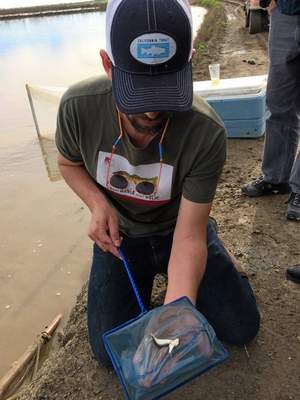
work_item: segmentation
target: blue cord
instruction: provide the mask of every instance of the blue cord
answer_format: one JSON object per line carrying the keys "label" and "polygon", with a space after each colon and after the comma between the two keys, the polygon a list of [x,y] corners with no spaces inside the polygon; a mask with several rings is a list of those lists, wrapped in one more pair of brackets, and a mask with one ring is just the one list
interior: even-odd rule
{"label": "blue cord", "polygon": [[159,143],[159,147],[160,161],[164,160],[163,159],[163,147],[162,143]]}
{"label": "blue cord", "polygon": [[133,289],[138,303],[141,311],[141,313],[143,313],[147,311],[143,303],[139,293],[138,289],[134,280],[132,274],[125,256],[122,250],[120,249],[118,250],[124,265],[126,271]]}

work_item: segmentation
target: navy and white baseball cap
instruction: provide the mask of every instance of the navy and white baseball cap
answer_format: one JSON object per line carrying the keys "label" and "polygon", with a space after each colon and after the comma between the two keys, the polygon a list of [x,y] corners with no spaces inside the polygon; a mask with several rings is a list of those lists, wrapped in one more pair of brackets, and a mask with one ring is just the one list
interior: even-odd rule
{"label": "navy and white baseball cap", "polygon": [[106,49],[112,63],[112,83],[115,100],[119,109],[126,114],[132,114],[156,111],[186,111],[191,108],[193,97],[192,68],[191,63],[193,46],[192,39],[192,18],[190,5],[187,0],[109,0],[106,12]]}

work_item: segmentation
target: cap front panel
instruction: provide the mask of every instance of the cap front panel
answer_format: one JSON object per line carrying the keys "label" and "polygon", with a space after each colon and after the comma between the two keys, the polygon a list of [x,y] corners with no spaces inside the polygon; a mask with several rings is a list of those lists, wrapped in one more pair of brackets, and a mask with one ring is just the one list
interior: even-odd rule
{"label": "cap front panel", "polygon": [[113,65],[112,70],[112,83],[115,101],[120,111],[128,114],[152,111],[186,111],[192,106],[193,91],[191,61],[192,47],[192,23],[190,6],[187,0],[110,0],[108,4],[107,48]]}
{"label": "cap front panel", "polygon": [[119,6],[115,13],[112,23],[111,30],[111,46],[114,65],[126,72],[138,74],[149,74],[149,75],[173,72],[181,70],[189,60],[191,47],[191,28],[189,18],[183,9],[176,0],[124,0]]}

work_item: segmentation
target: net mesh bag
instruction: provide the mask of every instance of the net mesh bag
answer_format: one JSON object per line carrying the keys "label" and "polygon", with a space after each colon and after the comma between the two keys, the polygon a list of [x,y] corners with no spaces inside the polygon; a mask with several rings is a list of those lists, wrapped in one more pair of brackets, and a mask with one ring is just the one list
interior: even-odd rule
{"label": "net mesh bag", "polygon": [[[159,398],[224,361],[228,358],[228,353],[216,336],[213,329],[205,318],[194,306],[187,297],[183,297],[171,303],[156,308],[147,312],[142,303],[132,277],[129,276],[137,297],[142,313],[136,318],[103,334],[104,344],[124,390],[127,399],[136,400],[142,399],[147,400]],[[126,271],[130,273],[129,266],[121,252]]]}
{"label": "net mesh bag", "polygon": [[39,86],[26,84],[25,86],[27,93],[31,111],[39,142],[48,176],[51,181],[56,181],[62,178],[61,177],[57,164],[57,154],[58,154],[55,143],[55,136],[57,113],[60,100],[66,88],[64,87]]}

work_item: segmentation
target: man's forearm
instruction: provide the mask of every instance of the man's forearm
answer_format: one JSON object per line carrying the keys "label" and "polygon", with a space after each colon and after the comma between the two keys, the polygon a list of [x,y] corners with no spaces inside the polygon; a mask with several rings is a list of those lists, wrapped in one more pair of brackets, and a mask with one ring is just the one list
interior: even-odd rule
{"label": "man's forearm", "polygon": [[58,161],[59,169],[66,182],[72,189],[83,201],[89,208],[91,212],[91,217],[88,229],[88,236],[105,252],[109,252],[119,258],[120,256],[118,250],[122,239],[120,236],[118,221],[118,217],[116,211],[109,203],[104,194],[99,189],[95,182],[88,173],[82,163],[73,163],[59,154]]}
{"label": "man's forearm", "polygon": [[188,296],[193,303],[196,303],[198,289],[205,270],[207,257],[207,247],[206,240],[201,239],[197,236],[195,237],[187,237],[183,239],[179,237],[174,239],[168,268],[168,286],[165,299],[165,303],[168,303],[182,296]]}
{"label": "man's forearm", "polygon": [[71,188],[83,201],[87,205],[91,211],[94,209],[95,205],[98,205],[102,202],[106,201],[105,196],[101,192],[95,183],[91,178],[83,165],[65,165],[59,164],[59,168],[62,175],[66,182]]}

